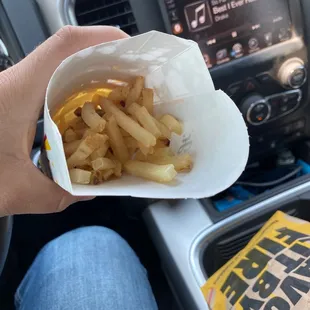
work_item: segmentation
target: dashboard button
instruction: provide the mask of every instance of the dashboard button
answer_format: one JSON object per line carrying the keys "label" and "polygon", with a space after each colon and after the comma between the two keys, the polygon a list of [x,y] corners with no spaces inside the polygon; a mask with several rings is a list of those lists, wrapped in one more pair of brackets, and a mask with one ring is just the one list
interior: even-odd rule
{"label": "dashboard button", "polygon": [[248,115],[248,122],[254,125],[257,125],[265,122],[269,119],[270,115],[270,106],[266,103],[257,103],[259,104],[254,105],[252,109],[249,110]]}
{"label": "dashboard button", "polygon": [[284,126],[282,130],[283,134],[286,135],[290,135],[293,131],[293,125],[291,124]]}
{"label": "dashboard button", "polygon": [[266,73],[262,73],[256,76],[257,81],[258,80],[260,84],[264,85],[274,83],[275,81],[271,76],[270,74]]}
{"label": "dashboard button", "polygon": [[287,94],[286,95],[287,99],[288,97],[288,101],[294,100],[297,101],[299,100],[300,94],[297,90],[297,93],[295,90],[294,92]]}
{"label": "dashboard button", "polygon": [[306,72],[304,68],[300,68],[295,70],[291,78],[291,84],[293,88],[298,87],[299,87],[304,84],[304,82],[306,78]]}
{"label": "dashboard button", "polygon": [[287,97],[284,96],[281,101],[280,104],[279,108],[281,113],[285,113],[289,111],[290,109],[290,108]]}
{"label": "dashboard button", "polygon": [[299,120],[297,122],[293,123],[292,128],[293,126],[293,130],[299,130],[304,128],[305,126],[305,120],[303,119]]}
{"label": "dashboard button", "polygon": [[279,70],[278,74],[278,78],[283,87],[296,89],[301,87],[306,82],[307,78],[307,70],[305,66],[305,64],[303,60],[297,57],[289,59],[283,63]]}
{"label": "dashboard button", "polygon": [[250,50],[255,50],[259,47],[259,43],[257,38],[251,38],[248,43]]}
{"label": "dashboard button", "polygon": [[228,87],[227,92],[227,94],[231,97],[235,96],[242,92],[243,84],[242,82],[239,82],[232,84]]}
{"label": "dashboard button", "polygon": [[253,109],[255,113],[261,113],[265,108],[265,104],[261,103],[260,103],[256,105]]}
{"label": "dashboard button", "polygon": [[281,102],[282,96],[278,96],[276,97],[270,98],[268,101],[271,107],[273,112],[276,114],[280,113],[279,112],[279,110]]}
{"label": "dashboard button", "polygon": [[292,110],[296,108],[299,103],[299,101],[295,99],[291,100],[288,100],[287,105],[289,110]]}
{"label": "dashboard button", "polygon": [[251,78],[247,79],[244,83],[244,88],[246,92],[250,92],[255,91],[257,90],[257,86],[255,80]]}

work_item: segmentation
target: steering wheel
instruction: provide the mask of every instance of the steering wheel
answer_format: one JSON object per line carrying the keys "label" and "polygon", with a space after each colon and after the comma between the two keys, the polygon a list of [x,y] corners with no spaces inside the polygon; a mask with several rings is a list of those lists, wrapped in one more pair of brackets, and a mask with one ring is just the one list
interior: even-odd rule
{"label": "steering wheel", "polygon": [[9,217],[4,217],[0,218],[0,275],[1,275],[5,263],[9,248],[11,238],[13,223],[13,217],[11,216],[7,216]]}

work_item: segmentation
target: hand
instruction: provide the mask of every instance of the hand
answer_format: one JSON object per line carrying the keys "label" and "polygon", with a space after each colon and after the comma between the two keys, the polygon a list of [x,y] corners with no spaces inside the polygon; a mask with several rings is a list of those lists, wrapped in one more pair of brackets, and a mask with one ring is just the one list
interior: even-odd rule
{"label": "hand", "polygon": [[0,217],[11,214],[34,213],[48,213],[61,211],[71,204],[84,198],[72,196],[42,174],[33,164],[30,158],[30,154],[34,139],[37,121],[42,110],[46,88],[51,76],[59,64],[71,54],[90,46],[105,42],[128,37],[125,33],[116,28],[100,26],[90,27],[78,27],[66,26],[59,31],[18,64],[0,74],[0,207]]}

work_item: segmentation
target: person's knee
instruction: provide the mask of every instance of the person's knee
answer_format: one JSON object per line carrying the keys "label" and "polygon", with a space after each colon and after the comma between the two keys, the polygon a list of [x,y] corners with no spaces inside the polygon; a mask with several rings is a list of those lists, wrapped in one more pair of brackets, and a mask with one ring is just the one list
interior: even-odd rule
{"label": "person's knee", "polygon": [[52,248],[56,248],[58,249],[63,248],[67,253],[70,244],[74,246],[70,247],[73,249],[82,248],[84,249],[93,246],[99,248],[103,245],[107,244],[112,245],[117,245],[123,247],[129,247],[126,241],[118,234],[112,230],[105,227],[95,226],[87,226],[89,227],[84,227],[73,230],[66,233],[48,243],[43,249],[43,252],[48,251]]}
{"label": "person's knee", "polygon": [[[141,309],[154,309],[155,303],[151,293],[145,270],[138,258],[125,240],[112,230],[102,227],[93,226],[76,229],[65,234],[52,241],[44,247],[37,257],[16,295],[19,305],[22,299],[26,300],[35,296],[37,301],[41,301],[42,305],[51,305],[53,300],[57,300],[58,305],[71,304],[75,300],[74,305],[77,310],[87,305],[107,305],[99,309],[113,309],[109,305],[117,300],[118,309],[136,309],[140,303],[153,306],[142,306]],[[138,298],[132,302],[132,306],[124,307],[129,294],[145,295],[142,301]],[[92,289],[96,290],[99,294],[93,294]],[[76,301],[76,296],[80,297]]]}

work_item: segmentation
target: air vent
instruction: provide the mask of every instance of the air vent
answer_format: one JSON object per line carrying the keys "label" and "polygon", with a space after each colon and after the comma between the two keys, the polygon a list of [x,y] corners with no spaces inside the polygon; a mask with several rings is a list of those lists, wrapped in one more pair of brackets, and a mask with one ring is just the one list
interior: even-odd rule
{"label": "air vent", "polygon": [[115,26],[121,29],[131,36],[138,35],[138,30],[135,18],[133,14],[131,6],[129,0],[76,0],[75,8],[76,18],[79,25],[106,25]]}

